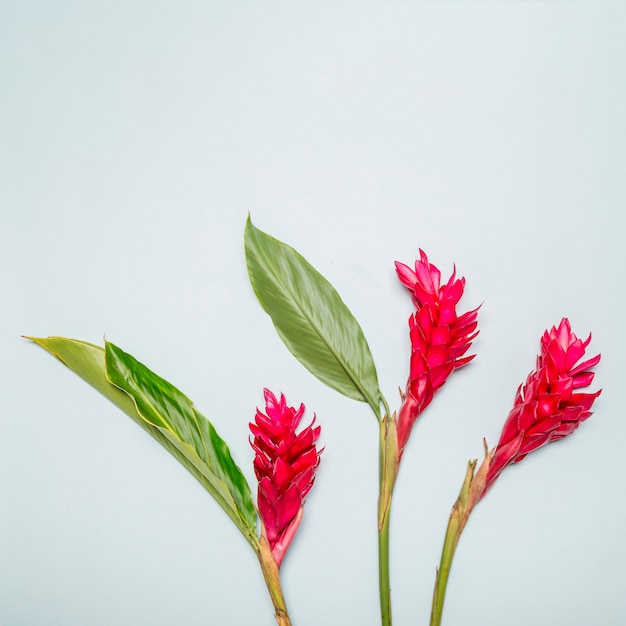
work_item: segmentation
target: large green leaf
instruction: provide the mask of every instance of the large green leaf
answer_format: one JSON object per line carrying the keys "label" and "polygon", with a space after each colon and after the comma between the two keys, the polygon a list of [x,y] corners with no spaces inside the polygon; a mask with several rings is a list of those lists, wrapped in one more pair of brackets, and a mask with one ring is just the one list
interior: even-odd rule
{"label": "large green leaf", "polygon": [[248,217],[245,230],[245,246],[248,271],[251,283],[259,301],[271,318],[278,333],[287,347],[308,370],[328,386],[353,399],[369,403],[379,419],[381,395],[379,390],[375,365],[368,345],[360,326],[333,286],[294,249],[256,228]]}
{"label": "large green leaf", "polygon": [[108,342],[105,349],[87,342],[59,337],[30,338],[56,357],[70,369],[112,401],[146,430],[183,464],[219,503],[253,547],[257,547],[256,528],[257,517],[249,487],[241,471],[234,462],[227,446],[207,419],[195,410],[191,401],[176,388],[119,348]]}

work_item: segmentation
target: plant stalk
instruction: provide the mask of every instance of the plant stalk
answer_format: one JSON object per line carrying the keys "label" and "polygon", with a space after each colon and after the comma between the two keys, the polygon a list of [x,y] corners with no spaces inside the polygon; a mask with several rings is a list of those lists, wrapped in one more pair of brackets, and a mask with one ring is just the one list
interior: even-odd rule
{"label": "plant stalk", "polygon": [[267,539],[262,535],[259,541],[259,546],[257,554],[268,590],[271,599],[275,610],[275,618],[278,626],[291,626],[291,622],[288,613],[282,591],[280,580],[280,571],[273,556]]}
{"label": "plant stalk", "polygon": [[397,432],[395,417],[389,418],[386,414],[380,425],[379,473],[380,485],[378,505],[378,545],[379,567],[379,585],[381,620],[382,626],[391,626],[392,622],[391,602],[389,537],[390,529],[390,511],[393,491],[398,469],[398,455]]}
{"label": "plant stalk", "polygon": [[430,622],[430,626],[440,626],[441,622],[447,586],[453,559],[457,545],[470,514],[484,493],[486,478],[491,458],[485,443],[485,460],[475,474],[477,460],[472,460],[468,462],[465,478],[458,497],[451,511],[445,536],[439,568],[437,570],[434,588]]}
{"label": "plant stalk", "polygon": [[382,528],[379,526],[378,537],[379,565],[379,584],[380,600],[381,622],[382,626],[391,626],[392,622],[391,605],[391,596],[390,583],[389,564],[390,560],[389,555],[389,514],[385,518]]}

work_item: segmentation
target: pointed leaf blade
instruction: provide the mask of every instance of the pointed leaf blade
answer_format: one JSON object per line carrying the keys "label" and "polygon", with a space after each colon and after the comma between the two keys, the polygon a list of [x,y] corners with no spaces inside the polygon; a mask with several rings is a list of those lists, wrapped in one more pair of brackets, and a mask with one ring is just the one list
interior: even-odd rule
{"label": "pointed leaf blade", "polygon": [[[127,391],[109,381],[106,365],[106,354],[103,348],[86,342],[60,337],[43,338],[29,338],[57,358],[71,370],[113,402],[165,447],[169,452],[183,464],[216,500],[234,522],[252,546],[256,546],[256,522],[257,518],[249,488],[241,472],[234,462],[227,447],[208,420],[199,414],[184,395],[172,386],[172,397],[168,400],[167,393],[171,391],[166,384],[162,384],[161,409],[171,402],[170,409],[175,412],[174,401],[182,401],[184,414],[192,423],[186,427],[177,423],[184,417],[176,414],[177,428],[170,428],[168,418],[159,414],[155,408],[149,406],[149,396],[145,394],[140,403]],[[146,378],[158,377],[142,365],[138,364]],[[202,441],[206,442],[202,455],[198,452],[197,445],[202,449]],[[195,427],[198,438],[194,439],[190,434]],[[139,405],[143,408],[148,418],[140,412]],[[188,414],[189,407],[193,415]],[[188,441],[181,437],[189,437]]]}
{"label": "pointed leaf blade", "polygon": [[255,527],[257,519],[249,487],[241,471],[233,460],[227,445],[219,436],[210,422],[193,407],[193,403],[186,396],[170,383],[153,372],[134,358],[110,342],[106,342],[105,348],[107,377],[110,382],[124,391],[134,399],[139,414],[155,427],[168,431],[173,438],[182,441],[193,449],[198,458],[202,460],[214,475],[227,486],[229,494],[235,502],[236,507],[250,527]]}
{"label": "pointed leaf blade", "polygon": [[369,403],[379,419],[381,397],[373,358],[361,327],[332,285],[294,249],[256,228],[248,217],[245,230],[245,244],[247,267],[251,283],[259,301],[272,320],[279,335],[289,350],[310,372],[327,385],[350,398]]}

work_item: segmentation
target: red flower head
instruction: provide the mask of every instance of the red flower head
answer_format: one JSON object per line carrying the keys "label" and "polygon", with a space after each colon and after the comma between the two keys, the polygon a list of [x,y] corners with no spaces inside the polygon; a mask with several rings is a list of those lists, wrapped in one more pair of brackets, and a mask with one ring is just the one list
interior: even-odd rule
{"label": "red flower head", "polygon": [[320,454],[314,445],[320,433],[320,427],[313,427],[315,419],[297,435],[295,431],[306,409],[302,403],[297,411],[292,407],[287,407],[284,395],[278,401],[271,391],[265,389],[266,415],[257,409],[254,423],[250,423],[250,429],[254,437],[251,444],[255,452],[254,468],[258,483],[258,507],[264,531],[278,568],[301,522],[305,498],[314,483],[316,469],[319,464]]}
{"label": "red flower head", "polygon": [[407,442],[413,425],[420,414],[432,401],[434,393],[442,386],[453,371],[471,361],[475,355],[464,357],[477,333],[477,308],[458,316],[455,308],[464,292],[465,278],[456,278],[455,268],[446,284],[440,286],[441,273],[438,268],[429,263],[427,256],[420,248],[420,259],[415,262],[415,271],[396,261],[396,271],[401,282],[407,287],[417,308],[416,313],[409,318],[410,336],[412,348],[409,378],[398,417],[398,444],[400,456]]}
{"label": "red flower head", "polygon": [[558,326],[544,333],[541,339],[541,351],[537,359],[537,369],[529,374],[525,383],[518,388],[513,408],[509,414],[490,462],[484,493],[489,489],[505,467],[520,461],[530,452],[548,443],[562,438],[576,430],[581,422],[586,420],[591,414],[590,410],[595,399],[602,392],[582,393],[576,391],[590,385],[595,375],[591,370],[600,360],[601,354],[575,365],[584,355],[591,338],[591,333],[585,342],[580,339],[571,331],[569,320],[564,317]]}

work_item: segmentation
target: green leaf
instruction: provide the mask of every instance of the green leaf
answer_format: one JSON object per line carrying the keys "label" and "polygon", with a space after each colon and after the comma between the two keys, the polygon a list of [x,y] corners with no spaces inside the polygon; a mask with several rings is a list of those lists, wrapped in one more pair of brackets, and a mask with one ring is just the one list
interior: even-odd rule
{"label": "green leaf", "polygon": [[374,362],[362,329],[337,292],[327,280],[318,272],[294,249],[256,228],[248,217],[245,230],[245,246],[248,271],[251,283],[259,301],[271,318],[280,337],[291,352],[310,372],[327,385],[350,398],[369,403],[379,419],[381,399]]}
{"label": "green leaf", "polygon": [[176,388],[119,348],[108,342],[105,349],[86,342],[59,337],[29,338],[55,356],[70,369],[112,401],[147,431],[187,468],[215,499],[241,531],[253,548],[257,547],[256,529],[257,517],[249,487],[241,471],[234,462],[227,446],[217,433],[211,423],[194,408],[192,402]]}

